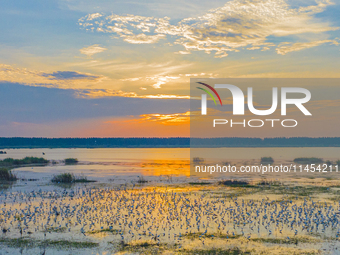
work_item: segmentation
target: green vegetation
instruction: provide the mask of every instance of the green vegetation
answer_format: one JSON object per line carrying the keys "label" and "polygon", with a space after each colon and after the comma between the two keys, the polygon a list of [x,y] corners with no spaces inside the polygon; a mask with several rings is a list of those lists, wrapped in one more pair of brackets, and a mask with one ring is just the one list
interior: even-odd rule
{"label": "green vegetation", "polygon": [[0,181],[16,181],[17,179],[16,175],[12,174],[10,169],[5,168],[1,167],[3,168],[0,168]]}
{"label": "green vegetation", "polygon": [[196,164],[203,164],[204,163],[204,159],[199,157],[194,157],[193,159],[193,163]]}
{"label": "green vegetation", "polygon": [[214,238],[229,239],[236,239],[242,236],[240,235],[227,235],[218,233],[210,234],[205,234],[201,232],[196,232],[198,233],[191,233],[184,235],[183,236],[191,240],[195,240],[201,238],[201,237],[208,238]]}
{"label": "green vegetation", "polygon": [[320,242],[321,240],[315,238],[299,237],[290,237],[292,238],[287,239],[289,238],[281,239],[283,238],[252,238],[251,241],[258,242],[266,243],[281,244],[294,244],[303,243]]}
{"label": "green vegetation", "polygon": [[190,185],[209,185],[213,183],[207,182],[189,182]]}
{"label": "green vegetation", "polygon": [[57,248],[95,248],[99,246],[99,244],[98,243],[90,242],[81,242],[62,240],[47,240],[41,241],[33,239],[27,238],[2,238],[1,240],[0,238],[0,243],[9,247],[22,248],[47,247],[52,248],[50,247]]}
{"label": "green vegetation", "polygon": [[77,177],[74,175],[70,173],[65,173],[57,175],[52,178],[51,182],[56,183],[73,183],[90,182],[94,182],[96,181],[90,180],[88,180],[87,177],[81,176],[83,177]]}
{"label": "green vegetation", "polygon": [[78,159],[74,158],[66,158],[65,161],[66,166],[67,165],[76,164],[78,163]]}
{"label": "green vegetation", "polygon": [[138,178],[137,183],[142,184],[143,183],[147,183],[148,181],[143,178],[145,177],[141,176],[138,176]]}
{"label": "green vegetation", "polygon": [[6,158],[2,160],[0,160],[0,166],[10,167],[14,167],[23,165],[36,164],[47,164],[49,161],[43,158],[33,157],[26,157],[22,159],[20,159]]}
{"label": "green vegetation", "polygon": [[328,160],[325,162],[328,166],[331,166],[333,164],[332,161]]}
{"label": "green vegetation", "polygon": [[61,227],[59,228],[55,227],[51,227],[49,228],[48,228],[44,231],[42,232],[48,232],[52,233],[50,232],[57,233],[62,233],[66,232],[67,228],[65,227]]}
{"label": "green vegetation", "polygon": [[[121,244],[121,248],[120,251],[138,252],[138,254],[162,254],[162,251],[164,251],[164,245],[161,245],[157,243],[154,241],[141,241],[125,243],[123,240],[120,244]],[[112,244],[114,243],[112,242],[111,242]]]}
{"label": "green vegetation", "polygon": [[270,164],[274,163],[274,159],[271,157],[261,157],[261,164]]}
{"label": "green vegetation", "polygon": [[244,252],[237,248],[233,248],[229,249],[225,249],[227,250],[220,249],[216,249],[198,250],[181,250],[181,254],[186,254],[205,255],[237,255],[248,254],[252,254],[249,252]]}
{"label": "green vegetation", "polygon": [[234,187],[252,187],[252,186],[248,184],[250,183],[246,181],[230,180],[221,180],[223,181],[219,181],[218,184],[221,185],[229,186]]}
{"label": "green vegetation", "polygon": [[283,194],[295,196],[295,198],[299,196],[304,197],[309,196],[313,196],[318,195],[322,193],[332,193],[332,191],[328,188],[330,187],[322,186],[293,186],[278,185],[274,187],[265,185],[263,186],[258,186],[257,192],[261,193],[265,191],[270,191],[271,194]]}
{"label": "green vegetation", "polygon": [[340,166],[340,160],[338,160],[337,159],[336,164]]}
{"label": "green vegetation", "polygon": [[310,158],[306,157],[302,157],[300,158],[296,158],[294,159],[294,163],[303,164],[318,164],[323,163],[323,159],[319,158],[311,157]]}
{"label": "green vegetation", "polygon": [[109,228],[105,228],[107,229],[93,230],[95,231],[86,232],[90,234],[95,234],[99,233],[108,232],[114,234],[118,234],[119,232],[118,230]]}
{"label": "green vegetation", "polygon": [[257,184],[257,185],[264,186],[277,186],[281,185],[281,183],[277,181],[271,181],[263,180],[258,183]]}

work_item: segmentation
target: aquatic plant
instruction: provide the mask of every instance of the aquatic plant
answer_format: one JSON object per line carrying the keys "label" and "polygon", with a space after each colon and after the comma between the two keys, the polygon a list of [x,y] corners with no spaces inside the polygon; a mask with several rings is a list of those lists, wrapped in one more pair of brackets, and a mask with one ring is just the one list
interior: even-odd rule
{"label": "aquatic plant", "polygon": [[73,164],[77,164],[78,163],[78,159],[76,158],[66,158],[65,160],[65,164],[68,165]]}
{"label": "aquatic plant", "polygon": [[63,174],[56,175],[52,178],[51,182],[56,183],[65,183],[88,182],[94,182],[96,181],[90,180],[88,180],[86,176],[77,177],[73,174],[69,173],[61,173]]}
{"label": "aquatic plant", "polygon": [[261,157],[261,164],[270,164],[274,163],[274,159],[271,157]]}
{"label": "aquatic plant", "polygon": [[145,177],[141,176],[137,176],[138,178],[137,183],[147,183],[148,181],[143,178]]}
{"label": "aquatic plant", "polygon": [[204,163],[204,159],[199,157],[194,157],[193,159],[193,163],[196,164],[200,164]]}
{"label": "aquatic plant", "polygon": [[0,180],[3,181],[16,181],[17,179],[16,175],[13,174],[10,169],[4,168],[0,168]]}
{"label": "aquatic plant", "polygon": [[296,158],[294,159],[294,163],[303,164],[314,164],[323,163],[323,159],[314,157],[302,157],[300,158]]}
{"label": "aquatic plant", "polygon": [[240,187],[249,186],[249,182],[245,181],[233,180],[221,180],[223,181],[219,181],[218,184],[221,185],[236,187]]}
{"label": "aquatic plant", "polygon": [[7,167],[15,166],[31,164],[47,164],[49,161],[41,157],[42,158],[34,157],[26,157],[22,159],[20,159],[6,158],[2,160],[0,160],[0,166],[9,166]]}

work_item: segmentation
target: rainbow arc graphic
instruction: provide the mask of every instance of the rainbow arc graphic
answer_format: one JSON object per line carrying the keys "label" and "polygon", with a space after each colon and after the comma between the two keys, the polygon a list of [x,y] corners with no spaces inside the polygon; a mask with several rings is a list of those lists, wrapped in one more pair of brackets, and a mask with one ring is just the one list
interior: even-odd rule
{"label": "rainbow arc graphic", "polygon": [[[217,97],[222,107],[222,105],[223,105],[220,97],[216,90],[211,86],[202,82],[196,82],[206,87],[212,91]],[[215,104],[216,105],[217,105],[216,101],[212,93],[208,90],[204,88],[198,87],[196,88],[202,90],[205,92],[212,98]]]}

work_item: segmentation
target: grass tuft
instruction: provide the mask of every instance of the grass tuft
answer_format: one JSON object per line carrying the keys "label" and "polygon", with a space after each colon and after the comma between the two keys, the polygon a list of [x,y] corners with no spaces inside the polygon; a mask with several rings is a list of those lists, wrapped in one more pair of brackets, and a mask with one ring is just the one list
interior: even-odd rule
{"label": "grass tuft", "polygon": [[246,181],[230,180],[221,180],[223,181],[219,181],[218,184],[221,185],[229,186],[234,187],[250,187],[252,186],[248,184],[250,183]]}
{"label": "grass tuft", "polygon": [[311,158],[306,157],[302,157],[300,158],[296,158],[294,159],[294,163],[303,164],[318,164],[323,163],[323,159],[314,157],[309,157]]}
{"label": "grass tuft", "polygon": [[16,181],[17,179],[16,175],[13,174],[10,169],[4,168],[0,168],[0,181]]}
{"label": "grass tuft", "polygon": [[83,177],[77,177],[74,175],[70,173],[63,173],[58,175],[57,175],[52,178],[51,182],[56,183],[73,183],[92,182],[96,182],[92,180],[88,180],[87,177],[81,176]]}
{"label": "grass tuft", "polygon": [[47,164],[49,161],[43,158],[33,157],[26,157],[22,159],[20,159],[6,158],[2,160],[0,160],[0,166],[14,167],[23,165],[36,164]]}
{"label": "grass tuft", "polygon": [[9,247],[22,248],[46,247],[65,248],[95,248],[99,246],[99,244],[98,243],[90,242],[80,242],[64,240],[47,240],[41,241],[28,238],[4,238],[0,239],[0,244],[5,245]]}
{"label": "grass tuft", "polygon": [[74,158],[66,158],[65,160],[65,164],[68,165],[77,164],[78,163],[78,159]]}
{"label": "grass tuft", "polygon": [[270,164],[274,163],[274,159],[271,157],[261,157],[261,164]]}

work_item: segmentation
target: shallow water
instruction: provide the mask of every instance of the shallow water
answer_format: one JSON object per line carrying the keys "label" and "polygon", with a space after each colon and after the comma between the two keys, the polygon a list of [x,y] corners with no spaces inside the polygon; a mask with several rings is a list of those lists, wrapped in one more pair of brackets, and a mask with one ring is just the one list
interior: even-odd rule
{"label": "shallow water", "polygon": [[[7,154],[0,155],[1,159],[9,157],[21,159],[27,156],[43,157],[50,160],[56,160],[56,164],[38,167],[23,167],[12,170],[22,179],[11,185],[3,186],[0,192],[0,229],[11,229],[6,233],[1,233],[0,254],[42,254],[45,249],[48,254],[114,254],[118,252],[129,254],[142,254],[141,249],[163,249],[162,253],[182,254],[184,250],[224,249],[236,247],[243,251],[252,250],[254,254],[292,254],[315,253],[336,254],[340,248],[338,236],[340,229],[340,184],[336,175],[331,178],[308,178],[290,179],[288,186],[241,187],[233,188],[216,185],[213,180],[201,180],[189,177],[189,149],[20,149],[6,150]],[[338,159],[339,148],[307,148],[303,150],[296,148],[222,148],[228,157],[238,165],[252,158],[257,164],[262,156],[271,156],[276,161],[290,161],[297,157],[320,157],[334,160]],[[50,181],[54,174],[67,172],[85,176],[96,183],[68,185],[54,185]],[[66,165],[61,161],[70,157],[79,159],[79,165]],[[94,248],[79,248],[77,242],[99,244]],[[36,243],[34,247],[24,244],[19,245],[21,238],[25,241]],[[211,182],[211,185],[193,186],[202,181]],[[148,247],[139,247],[138,242],[150,242]],[[65,242],[57,246],[51,245],[57,241]],[[128,245],[124,248],[120,247],[122,240]],[[8,244],[9,240],[15,241],[14,247]],[[137,182],[142,178],[148,182],[144,183]],[[112,232],[104,230],[112,227]],[[252,181],[256,183],[257,175]],[[25,230],[21,236],[20,229]],[[48,240],[48,246],[43,243]]]}
{"label": "shallow water", "polygon": [[[10,186],[11,190],[24,190],[29,191],[37,188],[50,189],[50,181],[54,175],[62,173],[72,173],[77,176],[85,176],[90,180],[96,181],[95,186],[101,183],[106,184],[122,185],[134,183],[145,179],[153,184],[162,183],[183,183],[191,181],[197,181],[199,177],[225,179],[234,179],[245,178],[249,180],[266,177],[271,179],[290,178],[294,178],[294,174],[268,174],[265,176],[261,174],[245,173],[236,173],[209,175],[202,175],[195,177],[189,178],[190,174],[189,157],[190,159],[190,149],[186,148],[109,148],[87,149],[78,148],[76,149],[11,149],[5,150],[8,154],[0,154],[0,160],[8,157],[19,159],[29,156],[38,157],[43,157],[49,160],[54,160],[56,164],[50,164],[46,166],[40,166],[22,167],[12,170],[21,180]],[[272,157],[277,164],[286,163],[291,163],[294,158],[299,157],[318,157],[327,160],[337,161],[340,157],[340,148],[324,148],[219,148],[217,153],[212,154],[220,157],[237,166],[247,164],[258,164],[262,157]],[[338,178],[338,173],[316,174],[304,173],[297,176],[300,178]],[[80,162],[75,165],[65,165],[62,161],[66,158],[77,158]],[[207,156],[204,149],[194,149],[196,154],[204,158]]]}

